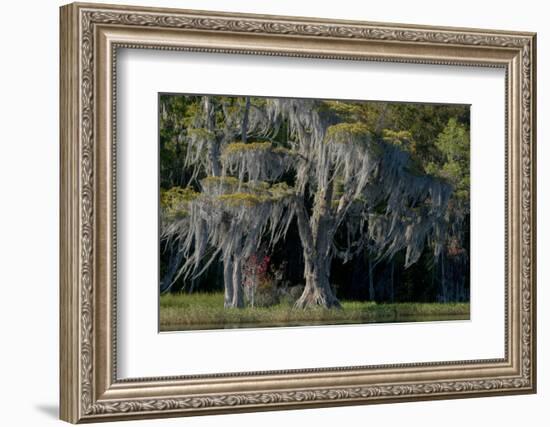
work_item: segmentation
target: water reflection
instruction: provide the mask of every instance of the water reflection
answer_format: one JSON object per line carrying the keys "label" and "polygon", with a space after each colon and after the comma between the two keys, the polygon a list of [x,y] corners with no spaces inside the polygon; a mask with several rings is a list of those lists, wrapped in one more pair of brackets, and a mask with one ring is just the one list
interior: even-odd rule
{"label": "water reflection", "polygon": [[385,316],[381,319],[374,318],[367,320],[349,321],[351,320],[335,321],[312,320],[310,321],[298,321],[274,323],[262,323],[256,322],[232,324],[204,324],[188,325],[189,324],[161,326],[161,332],[185,331],[237,329],[263,328],[282,327],[291,327],[343,325],[383,323],[403,323],[422,322],[445,321],[469,320],[469,315],[396,315],[392,317]]}

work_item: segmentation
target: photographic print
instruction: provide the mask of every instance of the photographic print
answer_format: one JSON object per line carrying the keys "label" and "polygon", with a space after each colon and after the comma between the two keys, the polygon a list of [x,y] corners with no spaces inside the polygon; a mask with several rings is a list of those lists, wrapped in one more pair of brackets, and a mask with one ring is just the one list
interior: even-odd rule
{"label": "photographic print", "polygon": [[469,210],[470,106],[388,102],[211,95],[159,94],[160,191],[159,272],[160,331],[273,327],[469,319]]}

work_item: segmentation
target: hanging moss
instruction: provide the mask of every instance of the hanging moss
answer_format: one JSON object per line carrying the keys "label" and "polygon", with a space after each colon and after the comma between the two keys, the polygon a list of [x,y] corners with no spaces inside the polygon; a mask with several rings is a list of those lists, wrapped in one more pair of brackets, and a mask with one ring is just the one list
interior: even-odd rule
{"label": "hanging moss", "polygon": [[271,150],[272,146],[271,142],[252,142],[248,143],[237,142],[229,144],[224,150],[224,154],[228,154],[237,152],[255,150],[260,150],[264,151]]}
{"label": "hanging moss", "polygon": [[268,180],[272,181],[277,179],[287,170],[292,166],[293,160],[291,151],[283,147],[277,147],[268,142],[261,142],[241,143],[240,142],[230,144],[225,148],[221,159],[223,164],[225,173],[236,174],[241,182],[247,177],[249,181],[261,181]]}
{"label": "hanging moss", "polygon": [[214,196],[229,193],[235,192],[247,185],[241,182],[236,178],[229,176],[208,176],[200,181],[203,193]]}
{"label": "hanging moss", "polygon": [[244,193],[256,193],[269,190],[270,184],[264,181],[241,182],[237,178],[230,176],[209,176],[200,181],[201,183],[203,193],[213,196],[219,196],[221,195],[239,192]]}
{"label": "hanging moss", "polygon": [[166,190],[161,189],[160,200],[161,208],[169,210],[177,209],[180,206],[198,197],[201,193],[196,192],[191,188],[188,187],[184,188],[177,186]]}
{"label": "hanging moss", "polygon": [[178,186],[165,190],[161,190],[160,197],[161,215],[160,219],[161,229],[161,237],[172,236],[180,232],[185,228],[190,212],[190,204],[200,196],[200,193],[196,192],[191,188],[188,187],[184,188]]}
{"label": "hanging moss", "polygon": [[409,144],[412,140],[412,136],[410,132],[403,130],[396,131],[389,129],[383,129],[382,134],[383,140],[388,143],[401,147]]}
{"label": "hanging moss", "polygon": [[217,200],[232,207],[243,205],[250,207],[265,203],[276,203],[281,201],[281,200],[294,194],[294,189],[285,183],[278,183],[271,186],[264,182],[258,183],[245,183],[244,187],[246,191],[236,192],[228,194],[218,195]]}
{"label": "hanging moss", "polygon": [[231,176],[208,176],[201,180],[201,184],[206,185],[214,184],[231,185],[238,185],[240,181],[236,178]]}
{"label": "hanging moss", "polygon": [[278,146],[274,146],[271,142],[249,142],[251,143],[233,142],[235,143],[228,144],[224,150],[224,154],[228,155],[229,154],[242,152],[249,151],[269,151],[273,153],[282,154],[289,154],[291,151],[283,147]]}
{"label": "hanging moss", "polygon": [[248,193],[233,193],[231,194],[226,194],[218,196],[218,200],[223,203],[233,207],[236,206],[240,206],[244,205],[250,207],[258,205],[267,201],[268,199],[264,196]]}
{"label": "hanging moss", "polygon": [[295,193],[295,189],[292,187],[288,186],[288,184],[284,182],[283,182],[272,185],[268,190],[273,200],[279,200],[286,197],[293,195]]}
{"label": "hanging moss", "polygon": [[214,134],[210,131],[204,128],[188,128],[187,133],[189,137],[191,137],[203,140],[208,140],[214,138]]}

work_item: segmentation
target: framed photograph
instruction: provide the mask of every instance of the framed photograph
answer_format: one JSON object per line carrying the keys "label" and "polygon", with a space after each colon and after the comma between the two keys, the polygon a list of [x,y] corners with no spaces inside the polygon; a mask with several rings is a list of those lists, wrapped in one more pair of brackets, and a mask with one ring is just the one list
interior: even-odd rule
{"label": "framed photograph", "polygon": [[60,415],[71,423],[527,393],[536,392],[536,311],[535,34],[529,33],[74,3],[61,8],[61,58],[60,111],[61,158]]}

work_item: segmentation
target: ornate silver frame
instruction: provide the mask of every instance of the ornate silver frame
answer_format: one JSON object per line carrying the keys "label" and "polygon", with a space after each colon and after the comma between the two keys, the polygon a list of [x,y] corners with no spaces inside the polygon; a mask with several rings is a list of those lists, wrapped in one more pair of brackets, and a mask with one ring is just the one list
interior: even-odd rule
{"label": "ornate silver frame", "polygon": [[[536,271],[535,94],[535,34],[527,33],[345,21],[89,4],[73,4],[61,7],[61,28],[60,133],[61,137],[60,302],[60,349],[61,419],[74,423],[83,422],[297,408],[528,393],[536,391],[535,288]],[[115,67],[117,47],[180,50],[286,56],[501,67],[506,70],[506,245],[506,334],[504,359],[243,373],[164,378],[116,379],[116,219],[114,178],[116,163],[114,155],[116,84]]]}

